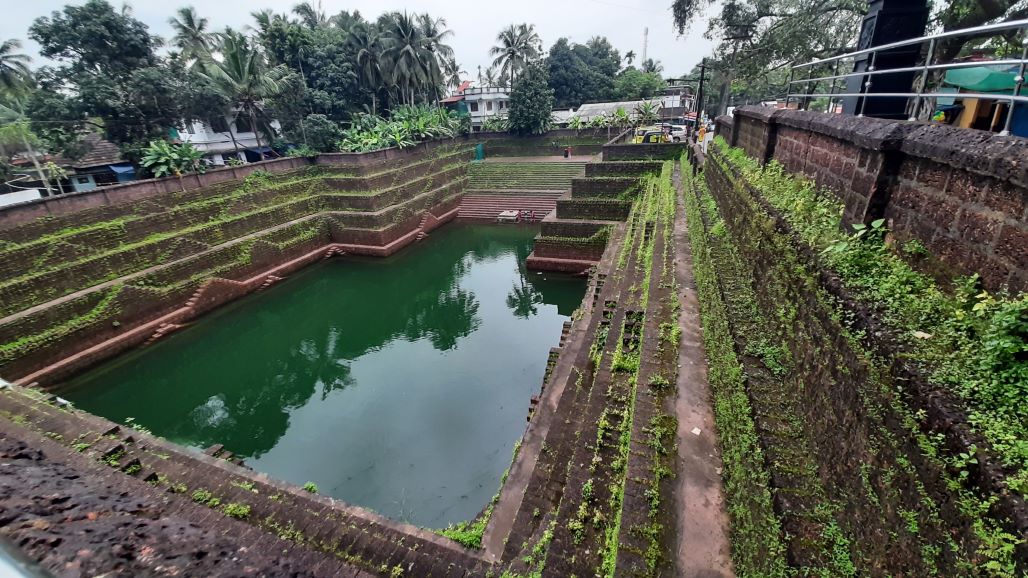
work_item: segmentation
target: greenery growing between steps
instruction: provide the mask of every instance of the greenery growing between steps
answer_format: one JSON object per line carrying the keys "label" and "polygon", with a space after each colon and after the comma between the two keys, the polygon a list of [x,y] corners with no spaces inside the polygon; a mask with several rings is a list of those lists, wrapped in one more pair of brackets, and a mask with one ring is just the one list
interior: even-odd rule
{"label": "greenery growing between steps", "polygon": [[743,368],[737,357],[728,321],[727,309],[721,295],[704,228],[689,160],[682,156],[683,195],[703,332],[703,340],[708,362],[708,379],[713,393],[715,414],[724,467],[723,474],[726,504],[731,521],[730,536],[736,574],[741,577],[765,578],[789,576],[780,521],[774,510],[770,488],[770,479],[752,415],[752,409],[745,387]]}
{"label": "greenery growing between steps", "polygon": [[[482,548],[482,539],[494,508],[500,497],[499,490],[494,496],[487,507],[473,520],[450,525],[446,528],[436,532],[441,535],[451,539],[468,548],[478,549]],[[511,466],[515,462],[520,451],[522,440],[519,439],[515,445],[512,453]],[[501,491],[509,475],[510,465],[501,476],[500,487]]]}
{"label": "greenery growing between steps", "polygon": [[823,263],[838,274],[850,293],[879,312],[904,350],[903,356],[933,381],[965,400],[969,423],[986,438],[1003,465],[1014,470],[1006,485],[1023,496],[1028,494],[1028,404],[1023,403],[1028,397],[1028,295],[981,291],[977,275],[959,281],[952,292],[944,291],[935,280],[909,266],[904,248],[886,244],[884,226],[865,232],[846,232],[841,225],[842,206],[828,193],[819,193],[812,182],[786,174],[780,164],[772,162],[764,169],[738,149],[732,149],[720,138],[714,147],[735,170],[726,167],[726,175],[738,171],[785,219],[805,243],[820,253]]}

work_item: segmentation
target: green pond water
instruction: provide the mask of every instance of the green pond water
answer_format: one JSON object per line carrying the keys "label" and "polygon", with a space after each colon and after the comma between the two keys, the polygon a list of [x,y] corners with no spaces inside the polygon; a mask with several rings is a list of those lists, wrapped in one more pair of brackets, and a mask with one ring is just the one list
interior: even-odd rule
{"label": "green pond water", "polygon": [[550,347],[558,345],[562,324],[581,301],[586,284],[580,279],[524,271],[524,261],[537,230],[525,227],[448,225],[421,242],[388,259],[337,258],[306,269],[268,289],[210,313],[186,329],[79,376],[61,393],[81,408],[121,423],[130,417],[159,436],[196,449],[219,443],[243,458],[254,469],[297,484],[314,481],[320,492],[398,519],[433,529],[474,517],[496,493],[517,439],[524,431],[530,396],[539,391]]}

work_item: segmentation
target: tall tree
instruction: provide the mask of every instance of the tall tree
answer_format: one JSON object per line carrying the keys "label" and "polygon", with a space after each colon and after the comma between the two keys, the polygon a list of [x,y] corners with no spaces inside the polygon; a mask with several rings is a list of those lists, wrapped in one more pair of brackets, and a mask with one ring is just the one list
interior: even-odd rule
{"label": "tall tree", "polygon": [[321,7],[320,0],[315,4],[309,1],[300,3],[292,7],[292,12],[298,16],[301,24],[310,29],[315,29],[327,26],[329,21]]}
{"label": "tall tree", "polygon": [[650,74],[655,74],[659,75],[663,71],[663,67],[658,60],[657,62],[651,58],[647,58],[642,64],[642,72]]}
{"label": "tall tree", "polygon": [[209,22],[207,18],[200,17],[192,6],[178,8],[176,16],[169,19],[169,23],[175,33],[171,44],[180,49],[182,58],[196,62],[209,57],[212,44],[212,36],[208,29]]}
{"label": "tall tree", "polygon": [[376,27],[368,23],[358,22],[349,29],[348,42],[355,55],[355,61],[359,80],[363,89],[370,93],[372,101],[371,114],[377,114],[377,96],[384,82],[384,77],[382,69],[382,53],[383,49],[380,35]]}
{"label": "tall tree", "polygon": [[[706,35],[710,38],[721,38],[713,60],[724,68],[722,92],[726,94],[734,78],[746,85],[767,87],[770,96],[779,96],[784,87],[775,85],[781,71],[794,62],[803,62],[840,53],[853,48],[867,4],[865,0],[731,0],[721,4],[719,12],[710,16]],[[678,31],[684,31],[705,9],[713,0],[675,0],[672,9]]]}
{"label": "tall tree", "polygon": [[13,91],[25,84],[31,79],[31,73],[28,67],[31,57],[15,51],[21,48],[21,42],[15,38],[0,42],[0,87],[7,91]]}
{"label": "tall tree", "polygon": [[443,70],[446,81],[447,87],[452,88],[458,87],[461,83],[461,74],[466,74],[466,71],[462,70],[459,65],[453,57],[451,57],[445,61]]}
{"label": "tall tree", "polygon": [[527,67],[512,89],[510,103],[509,122],[511,132],[518,134],[542,134],[549,128],[554,101],[554,91],[549,85],[546,68],[541,63],[533,63]]}
{"label": "tall tree", "polygon": [[454,59],[453,49],[446,43],[447,39],[453,36],[453,32],[447,29],[446,19],[440,18],[433,18],[426,13],[418,15],[418,21],[425,50],[431,55],[426,64],[428,69],[427,74],[429,82],[429,94],[436,99],[442,96],[441,87],[446,85],[448,81],[443,72],[448,60]]}
{"label": "tall tree", "polygon": [[499,67],[501,75],[510,78],[511,86],[513,86],[517,73],[525,69],[528,64],[540,57],[541,53],[541,40],[536,32],[533,24],[524,23],[517,25],[511,24],[497,35],[497,44],[490,49],[490,55],[494,57],[493,66]]}
{"label": "tall tree", "polygon": [[627,66],[631,66],[636,57],[636,53],[630,50],[625,54],[624,59]]}
{"label": "tall tree", "polygon": [[665,87],[665,83],[659,74],[643,72],[633,67],[628,67],[616,76],[614,90],[614,98],[620,101],[650,98],[656,95]]}
{"label": "tall tree", "polygon": [[452,54],[452,50],[441,40],[450,34],[445,29],[445,21],[432,19],[426,15],[416,15],[405,12],[393,12],[382,15],[377,22],[382,32],[384,50],[382,54],[387,78],[399,93],[401,102],[414,105],[419,94],[426,100],[439,97],[444,83],[438,55]]}
{"label": "tall tree", "polygon": [[53,12],[51,16],[38,18],[29,28],[29,36],[39,44],[41,56],[70,64],[74,72],[90,72],[109,77],[121,77],[141,67],[152,66],[158,62],[154,51],[160,40],[150,35],[145,24],[120,11],[115,10],[106,0],[89,0],[81,6],[65,6],[61,12]]}
{"label": "tall tree", "polygon": [[282,64],[269,69],[262,52],[246,36],[227,28],[220,36],[218,51],[222,57],[221,61],[213,60],[205,64],[203,75],[211,84],[215,91],[229,102],[237,118],[242,115],[247,117],[256,137],[258,151],[263,160],[264,155],[261,149],[261,132],[273,134],[269,127],[270,119],[267,114],[266,101],[282,90],[281,82],[288,73],[288,69]]}
{"label": "tall tree", "polygon": [[571,43],[565,38],[561,38],[551,46],[550,51],[546,59],[550,84],[554,91],[557,108],[576,107],[585,102],[596,102],[610,100],[614,95],[614,79],[621,64],[616,52],[605,39],[593,38],[585,45]]}
{"label": "tall tree", "polygon": [[[41,54],[58,62],[58,67],[44,67],[37,76],[46,88],[36,92],[29,105],[34,124],[39,122],[38,111],[75,112],[77,120],[87,116],[100,120],[106,138],[122,146],[122,152],[131,159],[149,140],[167,137],[169,129],[195,117],[207,101],[206,83],[154,54],[161,41],[149,34],[146,26],[131,16],[130,11],[116,9],[105,0],[90,0],[80,6],[68,6],[50,16],[37,19],[30,28],[30,37],[40,44]],[[68,137],[52,130],[54,136]]]}

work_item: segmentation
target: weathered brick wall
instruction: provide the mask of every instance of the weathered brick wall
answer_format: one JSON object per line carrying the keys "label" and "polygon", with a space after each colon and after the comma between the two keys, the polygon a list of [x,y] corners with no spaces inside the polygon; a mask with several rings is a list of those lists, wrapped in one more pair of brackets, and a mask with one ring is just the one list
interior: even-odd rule
{"label": "weathered brick wall", "polygon": [[558,239],[536,238],[533,247],[533,255],[540,258],[553,258],[597,261],[601,258],[606,246],[606,242],[589,242],[566,239]]}
{"label": "weathered brick wall", "polygon": [[556,206],[556,216],[560,219],[576,219],[622,221],[627,219],[632,204],[628,201],[600,199],[558,199]]}
{"label": "weathered brick wall", "polygon": [[723,137],[727,142],[732,143],[734,136],[734,116],[723,115],[715,118],[715,135]]}
{"label": "weathered brick wall", "polygon": [[[776,160],[792,172],[805,174],[819,185],[835,192],[844,203],[847,224],[886,218],[894,235],[901,240],[917,239],[956,273],[979,273],[988,289],[1006,286],[1016,292],[1028,288],[1028,140],[937,124],[913,123],[759,107],[740,107],[733,120],[735,144],[760,161]],[[718,119],[719,131],[729,123]]]}
{"label": "weathered brick wall", "polygon": [[678,159],[687,147],[687,142],[679,143],[639,144],[624,143],[610,144],[603,146],[602,161],[660,160],[671,160]]}
{"label": "weathered brick wall", "polygon": [[545,236],[556,237],[590,237],[604,228],[611,225],[608,223],[602,223],[583,221],[565,221],[547,218],[541,221],[541,234]]}
{"label": "weathered brick wall", "polygon": [[616,197],[639,187],[639,177],[586,177],[584,178],[573,178],[571,192],[573,198],[600,197]]}
{"label": "weathered brick wall", "polygon": [[645,174],[659,174],[663,164],[661,161],[612,161],[608,162],[591,162],[586,164],[585,176],[592,177],[639,176]]}

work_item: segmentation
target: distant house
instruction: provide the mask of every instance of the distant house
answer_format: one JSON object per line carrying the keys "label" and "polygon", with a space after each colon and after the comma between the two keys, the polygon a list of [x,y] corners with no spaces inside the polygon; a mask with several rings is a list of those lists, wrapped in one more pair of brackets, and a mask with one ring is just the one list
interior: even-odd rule
{"label": "distant house", "polygon": [[[257,162],[262,151],[266,158],[270,155],[275,156],[266,135],[261,135],[260,149],[258,149],[257,136],[250,125],[249,118],[244,115],[225,114],[212,116],[209,120],[184,123],[184,128],[171,136],[183,142],[188,142],[201,151],[209,164],[220,166],[226,164],[233,157],[245,162]],[[277,131],[281,128],[277,120],[272,120],[271,127]]]}
{"label": "distant house", "polygon": [[500,87],[471,87],[471,81],[465,81],[449,96],[439,102],[448,108],[463,112],[465,111],[470,115],[472,131],[479,132],[488,118],[498,116],[506,116],[509,108],[510,96],[508,89]]}
{"label": "distant house", "polygon": [[[74,159],[46,154],[37,154],[35,161],[41,166],[53,163],[65,171],[66,177],[57,182],[51,180],[54,194],[88,191],[98,187],[136,180],[135,167],[123,158],[117,145],[104,139],[99,133],[89,132],[82,136],[81,147],[85,151],[82,156]],[[45,196],[45,187],[39,176],[32,158],[25,153],[20,153],[11,158],[14,176],[4,184],[0,206]]]}
{"label": "distant house", "polygon": [[686,81],[679,79],[667,79],[667,85],[660,95],[661,109],[661,119],[674,119],[684,117],[692,109],[694,98],[693,87],[687,84]]}
{"label": "distant house", "polygon": [[56,163],[68,172],[68,179],[73,190],[77,192],[92,190],[99,186],[103,186],[136,180],[135,169],[132,164],[122,158],[120,150],[117,145],[104,139],[98,133],[89,133],[83,137],[83,144],[86,151],[83,156],[75,160],[55,159]]}

